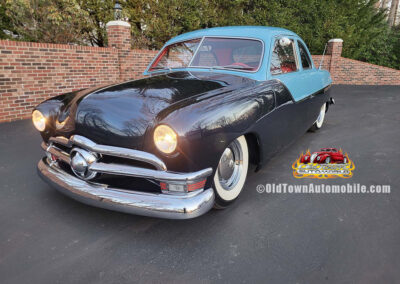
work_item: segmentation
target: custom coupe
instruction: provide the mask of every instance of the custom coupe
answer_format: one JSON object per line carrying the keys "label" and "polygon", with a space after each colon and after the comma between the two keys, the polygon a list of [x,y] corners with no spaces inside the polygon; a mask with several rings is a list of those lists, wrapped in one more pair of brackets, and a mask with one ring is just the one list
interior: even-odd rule
{"label": "custom coupe", "polygon": [[305,43],[297,34],[282,28],[248,26],[213,28],[196,31],[180,35],[167,42],[145,71],[146,78],[128,81],[104,87],[82,90],[57,96],[38,105],[32,113],[33,122],[43,139],[42,147],[46,155],[38,164],[38,172],[41,177],[60,191],[87,204],[124,212],[149,216],[177,219],[193,218],[205,213],[212,208],[225,208],[237,199],[245,184],[249,163],[255,164],[257,170],[270,158],[309,129],[316,130],[322,127],[326,112],[333,101],[329,94],[331,80],[329,72],[316,68]]}
{"label": "custom coupe", "polygon": [[340,151],[339,151],[335,148],[323,148],[318,152],[314,152],[311,154],[307,154],[302,156],[300,160],[300,162],[305,164],[312,163],[324,164],[337,163],[347,163],[347,157]]}

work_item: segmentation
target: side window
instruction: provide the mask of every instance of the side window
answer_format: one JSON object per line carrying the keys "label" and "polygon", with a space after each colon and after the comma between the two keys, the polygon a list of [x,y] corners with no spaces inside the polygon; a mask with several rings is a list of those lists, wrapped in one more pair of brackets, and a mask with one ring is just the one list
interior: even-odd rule
{"label": "side window", "polygon": [[275,40],[274,47],[271,58],[270,72],[273,75],[292,72],[297,70],[297,67],[295,54],[294,41],[285,37]]}
{"label": "side window", "polygon": [[308,69],[312,67],[311,61],[306,50],[306,49],[303,44],[299,41],[297,41],[298,43],[299,50],[300,54],[301,62],[303,69]]}

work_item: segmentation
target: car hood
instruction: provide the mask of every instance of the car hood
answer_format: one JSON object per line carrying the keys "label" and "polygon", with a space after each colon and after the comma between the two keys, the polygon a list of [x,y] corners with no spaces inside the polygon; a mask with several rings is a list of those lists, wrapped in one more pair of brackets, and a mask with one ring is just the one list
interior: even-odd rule
{"label": "car hood", "polygon": [[54,124],[55,124],[56,135],[63,135],[80,134],[99,143],[137,149],[141,148],[147,129],[157,123],[157,116],[160,112],[169,108],[173,105],[184,100],[193,100],[201,94],[208,93],[218,95],[230,89],[235,89],[242,85],[246,85],[253,80],[243,77],[218,73],[192,72],[176,72],[122,83],[101,88],[81,91],[62,97],[63,101],[57,112]]}

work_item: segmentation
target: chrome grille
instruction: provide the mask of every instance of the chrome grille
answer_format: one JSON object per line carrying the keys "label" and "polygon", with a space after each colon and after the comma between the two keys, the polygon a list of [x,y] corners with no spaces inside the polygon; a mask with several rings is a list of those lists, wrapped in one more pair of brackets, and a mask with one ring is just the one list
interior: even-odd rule
{"label": "chrome grille", "polygon": [[[78,135],[74,135],[69,139],[62,137],[53,137],[49,139],[49,144],[42,142],[42,146],[51,162],[51,154],[64,163],[70,165],[71,163],[70,151],[77,148],[85,150],[94,154],[99,158],[95,161],[88,163],[87,170],[92,172],[120,176],[142,178],[166,182],[172,182],[186,184],[190,184],[208,177],[212,172],[212,168],[204,169],[196,172],[184,173],[169,172],[163,161],[151,153],[124,148],[97,144],[89,139]],[[141,165],[134,165],[127,163],[122,163],[120,159],[137,163],[141,163]],[[110,160],[106,161],[105,157],[113,157],[120,160],[116,163]],[[143,164],[148,164],[145,168]]]}

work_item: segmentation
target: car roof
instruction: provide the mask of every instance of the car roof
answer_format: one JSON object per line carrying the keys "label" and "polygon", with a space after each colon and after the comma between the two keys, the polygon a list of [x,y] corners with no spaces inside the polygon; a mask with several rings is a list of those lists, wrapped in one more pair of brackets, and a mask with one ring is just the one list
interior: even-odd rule
{"label": "car roof", "polygon": [[179,35],[169,40],[165,45],[168,45],[173,43],[195,38],[199,38],[205,36],[210,36],[233,37],[240,37],[255,38],[263,40],[265,42],[269,42],[271,38],[279,35],[283,35],[299,37],[297,34],[289,30],[283,28],[262,26],[228,26],[226,27],[219,27],[203,29],[190,32]]}
{"label": "car roof", "polygon": [[[263,51],[262,63],[257,72],[244,72],[240,70],[214,70],[214,72],[243,76],[258,81],[268,79],[268,68],[271,45],[276,36],[285,36],[294,38],[302,41],[300,37],[295,33],[286,29],[277,27],[259,26],[227,26],[225,27],[217,27],[198,30],[182,34],[175,37],[166,42],[154,59],[150,63],[143,74],[145,75],[162,73],[164,71],[154,72],[149,72],[150,67],[154,61],[161,53],[164,48],[168,45],[196,38],[202,38],[206,36],[213,37],[225,37],[227,38],[234,37],[256,39],[263,42]],[[297,94],[292,90],[292,94],[296,101],[303,97],[301,94]],[[188,70],[184,67],[182,68],[175,68],[176,71]],[[200,69],[196,69],[199,71],[210,71],[207,69],[202,70]],[[301,91],[295,91],[299,93]]]}

